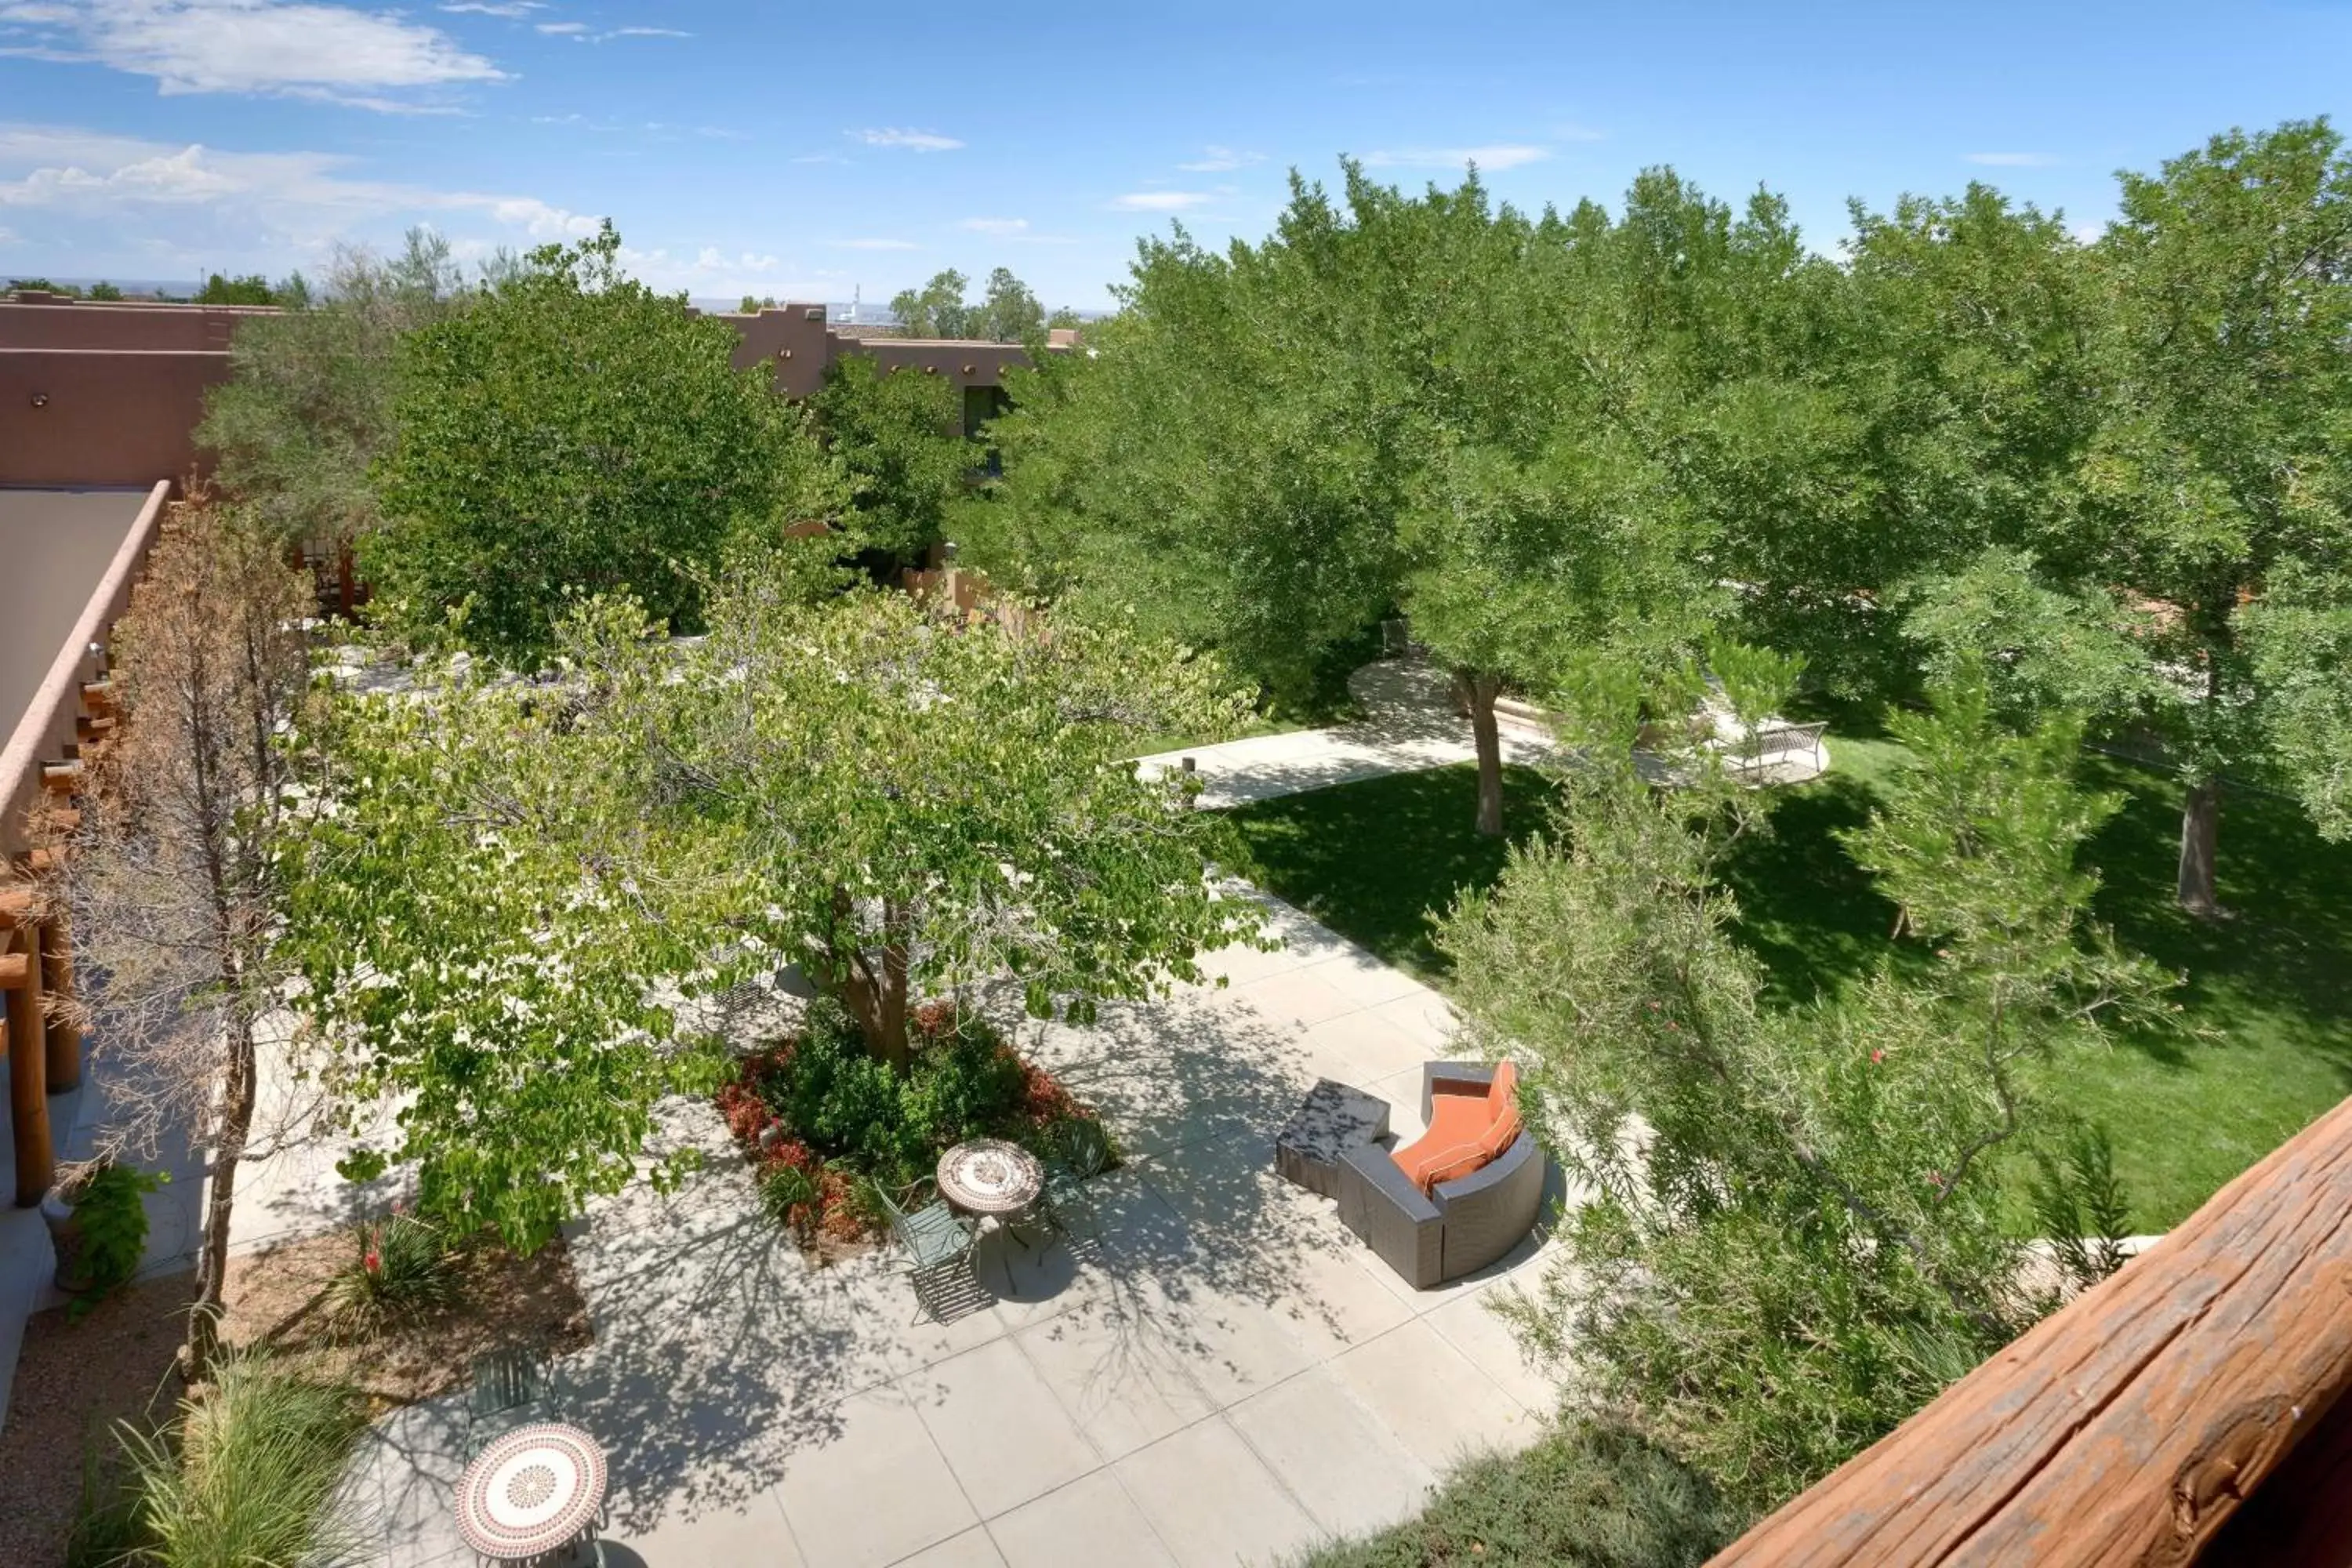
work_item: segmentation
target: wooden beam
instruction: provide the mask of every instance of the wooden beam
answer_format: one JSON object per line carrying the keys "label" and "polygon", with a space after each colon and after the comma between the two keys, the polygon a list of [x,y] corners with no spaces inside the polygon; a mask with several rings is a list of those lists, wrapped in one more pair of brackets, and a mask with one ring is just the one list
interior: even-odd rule
{"label": "wooden beam", "polygon": [[55,1165],[47,1100],[47,1066],[38,968],[22,944],[23,931],[17,932],[15,950],[5,955],[17,973],[0,976],[7,981],[5,1016],[9,1045],[10,1108],[15,1151],[16,1205],[19,1207],[36,1207],[55,1178]]}
{"label": "wooden beam", "polygon": [[1717,1564],[1919,1564],[1958,1562],[2034,1563],[2038,1567],[2189,1562],[2336,1405],[2352,1379],[2352,1099],[2347,1100],[2228,1186],[2147,1253],[1990,1358],[1883,1440],[1769,1516],[1714,1560]]}
{"label": "wooden beam", "polygon": [[42,783],[44,789],[52,794],[70,795],[79,792],[82,784],[82,767],[79,760],[42,764]]}

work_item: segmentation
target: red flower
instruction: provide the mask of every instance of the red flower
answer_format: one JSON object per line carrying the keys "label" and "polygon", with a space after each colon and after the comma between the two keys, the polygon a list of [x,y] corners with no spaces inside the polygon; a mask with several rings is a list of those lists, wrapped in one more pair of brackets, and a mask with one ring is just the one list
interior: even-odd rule
{"label": "red flower", "polygon": [[1869,1057],[1870,1061],[1874,1064],[1883,1062],[1885,1053],[1884,1048],[1871,1050]]}
{"label": "red flower", "polygon": [[381,1261],[380,1253],[372,1247],[364,1254],[363,1264],[367,1271],[371,1273],[381,1272]]}

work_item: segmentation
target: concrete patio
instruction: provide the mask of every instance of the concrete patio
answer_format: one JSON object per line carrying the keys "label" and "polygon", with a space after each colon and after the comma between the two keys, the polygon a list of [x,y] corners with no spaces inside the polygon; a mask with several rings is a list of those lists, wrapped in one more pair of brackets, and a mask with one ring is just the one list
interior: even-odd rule
{"label": "concrete patio", "polygon": [[[667,1131],[717,1156],[698,1178],[667,1200],[639,1187],[595,1208],[572,1243],[597,1343],[558,1365],[557,1413],[595,1436],[611,1458],[609,1552],[614,1564],[754,1568],[1274,1563],[1326,1537],[1377,1526],[1417,1512],[1433,1479],[1468,1451],[1530,1441],[1552,1404],[1549,1384],[1526,1366],[1487,1299],[1542,1266],[1541,1232],[1485,1276],[1417,1294],[1370,1256],[1319,1200],[1273,1177],[1271,1135],[1318,1076],[1339,1077],[1387,1097],[1404,1136],[1418,1131],[1419,1064],[1445,1054],[1449,1018],[1438,996],[1283,905],[1266,900],[1286,948],[1215,956],[1231,986],[1116,1011],[1092,1031],[1024,1025],[1020,1043],[1103,1110],[1128,1150],[1127,1166],[1090,1184],[1075,1239],[1029,1252],[999,1235],[983,1241],[979,1269],[992,1298],[944,1325],[916,1320],[912,1292],[882,1253],[814,1270],[759,1212],[746,1170],[708,1106],[677,1106]],[[471,1561],[455,1531],[450,1497],[465,1453],[462,1399],[453,1395],[392,1413],[354,1460],[353,1499],[374,1516],[385,1565]]]}

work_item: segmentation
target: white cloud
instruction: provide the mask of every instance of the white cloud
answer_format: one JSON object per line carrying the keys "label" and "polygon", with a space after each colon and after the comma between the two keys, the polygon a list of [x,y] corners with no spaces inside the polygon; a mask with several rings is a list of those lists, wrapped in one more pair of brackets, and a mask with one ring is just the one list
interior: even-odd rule
{"label": "white cloud", "polygon": [[661,26],[631,26],[614,28],[600,36],[600,40],[617,37],[653,37],[690,38],[696,35],[687,31]]}
{"label": "white cloud", "polygon": [[1974,164],[1999,167],[2042,167],[2055,164],[2059,161],[2052,154],[2031,152],[1981,152],[1966,154],[1966,161]]}
{"label": "white cloud", "polygon": [[437,6],[440,11],[451,14],[476,14],[514,19],[523,18],[531,12],[546,8],[544,0],[453,0]]}
{"label": "white cloud", "polygon": [[961,149],[966,144],[960,140],[933,132],[904,128],[869,128],[846,132],[845,134],[869,146],[901,149],[919,153],[929,153]]}
{"label": "white cloud", "polygon": [[568,36],[584,34],[591,30],[588,23],[575,21],[559,21],[535,24],[535,28],[539,33],[553,36]]}
{"label": "white cloud", "polygon": [[920,248],[916,243],[901,239],[876,237],[866,237],[832,241],[835,246],[841,248],[875,251],[909,251]]}
{"label": "white cloud", "polygon": [[838,154],[826,153],[797,155],[788,160],[794,164],[847,164],[852,161]]}
{"label": "white cloud", "polygon": [[1552,156],[1549,147],[1527,143],[1502,143],[1463,148],[1423,148],[1373,152],[1365,156],[1364,163],[1370,167],[1457,169],[1473,163],[1483,172],[1496,172],[1546,160]]}
{"label": "white cloud", "polygon": [[962,220],[959,226],[969,231],[1003,237],[1018,236],[1029,228],[1028,219],[1021,218],[972,217]]}
{"label": "white cloud", "polygon": [[1204,148],[1202,155],[1199,160],[1178,163],[1177,168],[1187,172],[1204,173],[1229,172],[1264,162],[1264,154],[1238,150],[1212,143]]}
{"label": "white cloud", "polygon": [[56,61],[94,63],[155,79],[164,94],[247,93],[326,100],[389,112],[430,110],[435,103],[383,95],[503,80],[506,73],[436,29],[392,13],[279,0],[72,0],[63,4],[27,4],[0,7],[0,19],[16,23],[34,42],[0,48],[1,53]]}
{"label": "white cloud", "polygon": [[531,196],[445,190],[357,177],[344,172],[352,161],[341,155],[309,152],[240,153],[62,128],[0,122],[0,207],[40,212],[45,230],[79,225],[97,246],[127,237],[172,247],[173,236],[194,236],[216,247],[215,235],[233,236],[245,247],[322,250],[359,231],[394,220],[471,215],[497,226],[505,239],[552,240],[593,235],[597,220]]}
{"label": "white cloud", "polygon": [[1180,191],[1148,191],[1126,194],[1115,198],[1111,205],[1117,210],[1146,212],[1181,212],[1206,204],[1213,199],[1209,194]]}

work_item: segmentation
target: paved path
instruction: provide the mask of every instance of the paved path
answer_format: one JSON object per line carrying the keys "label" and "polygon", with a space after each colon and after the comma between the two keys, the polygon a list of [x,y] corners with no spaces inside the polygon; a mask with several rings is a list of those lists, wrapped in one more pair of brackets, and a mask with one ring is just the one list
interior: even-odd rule
{"label": "paved path", "polygon": [[[1428,665],[1381,661],[1357,670],[1349,686],[1367,716],[1359,724],[1255,737],[1139,758],[1146,773],[1180,769],[1188,756],[1205,783],[1199,804],[1216,809],[1397,773],[1422,771],[1474,761],[1476,753],[1468,720],[1454,710],[1444,673]],[[1533,726],[1511,721],[1501,731],[1506,763],[1530,764],[1558,758],[1557,746]]]}
{"label": "paved path", "polygon": [[[1127,1166],[1088,1185],[1078,1241],[1029,1253],[992,1237],[982,1247],[988,1297],[945,1327],[914,1319],[911,1291],[881,1254],[814,1271],[761,1215],[746,1172],[707,1105],[677,1106],[667,1132],[713,1151],[711,1166],[667,1200],[641,1187],[594,1207],[572,1246],[597,1343],[559,1363],[561,1414],[595,1435],[611,1454],[614,1561],[658,1567],[847,1568],[1272,1563],[1332,1534],[1370,1529],[1418,1512],[1434,1479],[1469,1450],[1530,1441],[1554,1401],[1486,1300],[1545,1266],[1542,1232],[1480,1278],[1415,1293],[1339,1226],[1331,1206],[1272,1176],[1271,1135],[1319,1075],[1361,1084],[1391,1100],[1399,1133],[1417,1133],[1420,1063],[1445,1054],[1453,1023],[1443,999],[1287,907],[1265,900],[1286,948],[1212,955],[1229,988],[1192,988],[1161,1005],[1109,1008],[1097,1029],[1023,1026],[1020,1044],[1103,1110],[1127,1151]],[[448,1508],[464,1448],[460,1400],[449,1396],[393,1413],[374,1428],[355,1465],[355,1491],[382,1519],[383,1564],[466,1563]]]}

